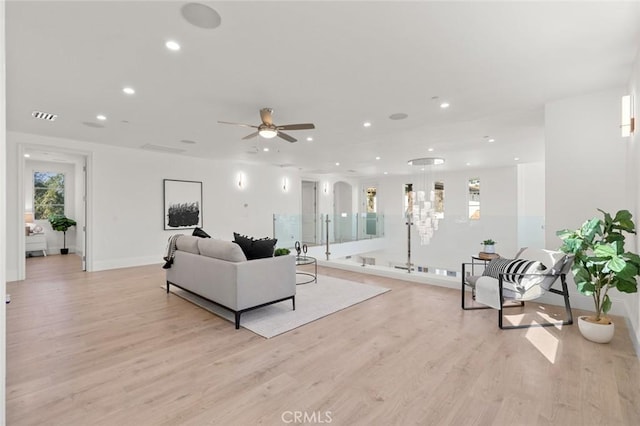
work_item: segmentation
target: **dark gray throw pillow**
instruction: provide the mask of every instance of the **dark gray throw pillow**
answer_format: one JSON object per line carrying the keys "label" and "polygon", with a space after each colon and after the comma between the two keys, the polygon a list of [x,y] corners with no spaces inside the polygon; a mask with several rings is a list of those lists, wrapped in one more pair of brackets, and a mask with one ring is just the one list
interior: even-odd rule
{"label": "dark gray throw pillow", "polygon": [[271,239],[267,237],[257,240],[234,232],[234,242],[240,246],[248,261],[249,260],[272,257],[273,257],[275,249],[277,243],[277,239]]}
{"label": "dark gray throw pillow", "polygon": [[202,228],[196,227],[193,232],[192,235],[193,236],[204,238],[211,238],[211,236],[205,232]]}

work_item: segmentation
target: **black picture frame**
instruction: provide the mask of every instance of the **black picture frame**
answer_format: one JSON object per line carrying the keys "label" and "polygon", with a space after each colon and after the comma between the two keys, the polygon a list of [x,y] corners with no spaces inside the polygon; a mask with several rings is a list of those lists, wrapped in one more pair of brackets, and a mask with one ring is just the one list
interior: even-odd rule
{"label": "black picture frame", "polygon": [[203,195],[202,182],[170,179],[164,179],[163,182],[164,207],[163,211],[164,215],[164,230],[173,230],[203,228],[203,218],[202,201]]}

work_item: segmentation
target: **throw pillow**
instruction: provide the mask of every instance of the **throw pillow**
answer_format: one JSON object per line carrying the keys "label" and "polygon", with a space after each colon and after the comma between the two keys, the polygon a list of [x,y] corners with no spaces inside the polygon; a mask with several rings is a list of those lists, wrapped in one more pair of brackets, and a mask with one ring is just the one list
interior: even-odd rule
{"label": "throw pillow", "polygon": [[257,240],[234,232],[234,242],[239,245],[248,260],[273,257],[276,244],[277,244],[277,239],[271,239],[267,237]]}
{"label": "throw pillow", "polygon": [[[520,284],[526,275],[522,274],[539,274],[547,268],[540,262],[523,259],[505,259],[499,258],[491,260],[483,272],[483,276],[489,276],[498,279],[499,274],[503,273],[503,281],[516,284]],[[537,281],[527,277],[526,282],[528,287]]]}
{"label": "throw pillow", "polygon": [[205,232],[202,228],[196,227],[193,232],[191,236],[195,236],[203,238],[211,238],[211,236]]}

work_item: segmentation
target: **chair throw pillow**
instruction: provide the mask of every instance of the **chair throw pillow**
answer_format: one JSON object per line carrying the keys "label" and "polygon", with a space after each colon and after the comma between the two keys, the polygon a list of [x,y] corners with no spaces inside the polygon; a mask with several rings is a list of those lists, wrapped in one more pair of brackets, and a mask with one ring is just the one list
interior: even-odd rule
{"label": "chair throw pillow", "polygon": [[275,247],[277,243],[277,239],[271,239],[267,237],[260,239],[251,238],[234,232],[234,243],[238,244],[248,260],[272,257],[274,256]]}
{"label": "chair throw pillow", "polygon": [[192,235],[193,236],[204,238],[211,238],[211,236],[205,232],[202,228],[196,227],[193,232]]}
{"label": "chair throw pillow", "polygon": [[491,260],[483,272],[483,276],[489,276],[498,279],[500,273],[504,274],[502,281],[516,284],[516,287],[522,287],[527,289],[543,280],[545,276],[542,272],[547,269],[541,262],[523,259],[507,259],[499,258]]}

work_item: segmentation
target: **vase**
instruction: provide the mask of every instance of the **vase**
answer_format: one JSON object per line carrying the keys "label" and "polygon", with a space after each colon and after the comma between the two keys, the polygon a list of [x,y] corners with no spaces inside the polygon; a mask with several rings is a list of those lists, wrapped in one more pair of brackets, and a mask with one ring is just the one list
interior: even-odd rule
{"label": "vase", "polygon": [[495,253],[495,245],[484,245],[484,251],[485,253],[489,253],[491,254]]}
{"label": "vase", "polygon": [[61,255],[67,255],[69,253],[69,249],[67,248],[62,248],[60,249]]}
{"label": "vase", "polygon": [[611,320],[609,324],[595,323],[586,320],[587,316],[580,316],[578,319],[578,324],[581,334],[588,340],[598,343],[609,343],[613,339],[615,328],[614,324]]}

